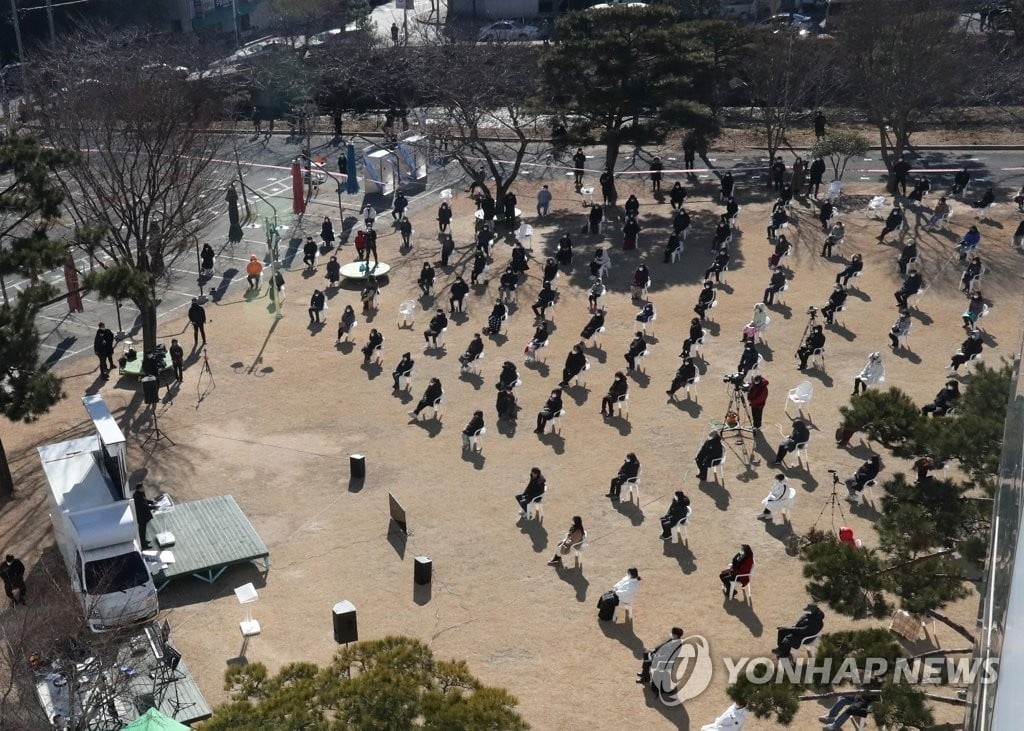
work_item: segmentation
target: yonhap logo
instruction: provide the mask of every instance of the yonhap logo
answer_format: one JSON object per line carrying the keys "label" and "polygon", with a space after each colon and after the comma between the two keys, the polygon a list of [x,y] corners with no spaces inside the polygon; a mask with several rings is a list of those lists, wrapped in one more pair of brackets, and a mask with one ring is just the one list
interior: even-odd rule
{"label": "yonhap logo", "polygon": [[701,694],[710,684],[713,669],[709,644],[706,638],[700,635],[693,635],[681,641],[667,643],[658,649],[652,658],[651,686],[657,693],[662,703],[668,706],[676,706]]}

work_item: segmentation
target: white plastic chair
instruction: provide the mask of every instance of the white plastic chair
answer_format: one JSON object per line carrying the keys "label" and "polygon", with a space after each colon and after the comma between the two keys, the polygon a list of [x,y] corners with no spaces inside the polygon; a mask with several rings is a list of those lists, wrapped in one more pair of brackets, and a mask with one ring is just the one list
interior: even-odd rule
{"label": "white plastic chair", "polygon": [[584,373],[590,369],[590,363],[586,362],[583,368],[574,378],[574,385],[579,386],[585,386],[586,384]]}
{"label": "white plastic chair", "polygon": [[811,354],[811,359],[812,367],[819,367],[822,371],[826,371],[825,356],[825,348],[815,348]]}
{"label": "white plastic chair", "polygon": [[453,190],[449,188],[441,190],[439,194],[440,200],[450,203],[453,197]]}
{"label": "white plastic chair", "polygon": [[645,349],[645,350],[638,354],[634,359],[635,368],[640,371],[644,372],[642,361],[646,359],[650,354],[649,350]]}
{"label": "white plastic chair", "polygon": [[681,244],[679,247],[672,251],[670,255],[670,259],[671,263],[676,263],[682,255],[683,251],[683,247]]}
{"label": "white plastic chair", "polygon": [[537,519],[538,521],[543,522],[543,498],[546,493],[546,487],[545,489],[545,493],[535,498],[527,504],[526,517],[528,520]]}
{"label": "white plastic chair", "polygon": [[842,181],[838,180],[834,180],[829,183],[827,191],[827,196],[830,198],[837,198],[841,196],[842,192]]}
{"label": "white plastic chair", "polygon": [[657,313],[655,312],[650,319],[646,321],[641,323],[642,329],[645,334],[653,334],[654,323],[657,318]]}
{"label": "white plastic chair", "polygon": [[866,482],[864,486],[859,493],[859,503],[864,505],[867,501],[867,497],[870,495],[872,504],[875,500],[874,495],[874,489],[878,482],[873,479]]}
{"label": "white plastic chair", "polygon": [[798,653],[806,651],[809,657],[814,655],[822,633],[819,632],[818,634],[808,637],[802,639],[797,649]]}
{"label": "white plastic chair", "polygon": [[594,186],[582,186],[580,189],[582,200],[582,204],[587,207],[591,207],[593,203]]}
{"label": "white plastic chair", "polygon": [[887,200],[885,196],[874,196],[867,205],[867,210],[873,214],[874,218],[884,220],[885,216],[883,212],[887,206],[886,207]]}
{"label": "white plastic chair", "polygon": [[625,412],[624,418],[628,419],[629,410],[628,409],[629,394],[627,393],[618,397],[616,401],[612,403],[612,414],[617,417],[622,416],[623,412]]}
{"label": "white plastic chair", "polygon": [[399,306],[399,313],[402,318],[399,324],[400,327],[407,325],[411,328],[415,323],[415,314],[417,303],[413,300],[404,300]]}
{"label": "white plastic chair", "polygon": [[976,217],[979,221],[986,220],[990,219],[990,215],[991,211],[996,204],[993,202],[982,208],[976,209]]}
{"label": "white plastic chair", "polygon": [[640,479],[642,472],[642,470],[638,472],[636,477],[626,479],[623,483],[626,493],[626,500],[631,501],[635,495],[637,506],[640,502]]}
{"label": "white plastic chair", "polygon": [[696,374],[693,378],[686,382],[684,387],[687,398],[690,398],[697,384],[700,380],[700,376]]}
{"label": "white plastic chair", "polygon": [[373,362],[379,365],[383,364],[383,353],[384,341],[373,350],[372,357]]}
{"label": "white plastic chair", "polygon": [[613,621],[618,621],[620,614],[623,622],[632,621],[634,616],[634,612],[635,612],[633,603],[625,603],[620,601],[620,602],[616,607]]}
{"label": "white plastic chair", "polygon": [[606,329],[603,325],[596,330],[594,334],[590,339],[592,343],[592,347],[599,347],[598,338],[596,337],[600,334],[605,332]]}
{"label": "white plastic chair", "polygon": [[803,442],[795,445],[794,453],[798,460],[798,464],[803,463],[809,470],[809,458],[807,448],[808,442]]}
{"label": "white plastic chair", "polygon": [[801,414],[803,413],[803,407],[812,401],[814,392],[812,383],[806,380],[799,383],[797,387],[789,390],[787,396],[787,402],[784,411],[788,417],[788,408],[789,402],[797,405]]}
{"label": "white plastic chair", "polygon": [[440,420],[442,416],[441,407],[443,403],[443,396],[437,398],[432,404],[426,407],[432,410],[432,417],[436,419]]}
{"label": "white plastic chair", "polygon": [[523,244],[526,249],[531,249],[533,232],[533,226],[523,222],[519,228],[517,235],[518,240]]}
{"label": "white plastic chair", "polygon": [[692,343],[691,344],[691,354],[696,355],[700,355],[703,349],[705,342],[706,335],[703,336]]}
{"label": "white plastic chair", "polygon": [[481,361],[484,359],[484,354],[482,351],[477,357],[465,364],[460,370],[464,373],[473,373],[477,375],[481,375],[482,367]]}
{"label": "white plastic chair", "polygon": [[726,458],[724,453],[723,456],[712,461],[710,465],[713,473],[718,481],[719,477],[724,485],[724,465]]}
{"label": "white plastic chair", "polygon": [[486,427],[482,427],[472,435],[468,437],[470,450],[478,452],[482,452],[482,439],[486,432]]}
{"label": "white plastic chair", "polygon": [[796,489],[788,486],[786,494],[783,498],[776,500],[766,500],[762,503],[769,512],[773,520],[777,514],[784,516],[784,518],[788,518],[790,513],[791,508],[795,501],[796,495]]}
{"label": "white plastic chair", "polygon": [[556,431],[560,433],[560,419],[565,416],[565,410],[561,409],[547,421],[546,429],[550,426],[550,433],[554,434]]}
{"label": "white plastic chair", "polygon": [[908,298],[908,306],[911,308],[916,308],[918,303],[922,298],[927,290],[927,286],[922,285],[920,289],[913,295]]}
{"label": "white plastic chair", "polygon": [[400,389],[403,389],[407,391],[411,391],[413,369],[410,369],[399,374],[398,379]]}
{"label": "white plastic chair", "polygon": [[569,553],[563,558],[562,563],[563,567],[565,567],[566,562],[571,558],[573,562],[573,568],[582,569],[582,553],[589,545],[586,540],[587,535],[584,531],[584,536],[582,541],[571,546],[570,545]]}
{"label": "white plastic chair", "polygon": [[[749,573],[745,574],[737,575],[730,583],[728,598],[733,599],[738,591],[745,591],[745,600],[749,603],[752,597],[752,578],[753,568]],[[740,580],[745,577],[748,581],[745,587]]]}
{"label": "white plastic chair", "polygon": [[525,354],[525,362],[530,363],[528,362],[538,360],[544,363],[545,359],[539,356],[540,351],[544,349],[548,346],[549,341],[547,340],[534,346],[532,339],[527,347],[527,351]]}
{"label": "white plastic chair", "polygon": [[692,507],[690,512],[687,516],[676,523],[672,529],[672,533],[675,542],[680,543],[685,542],[688,546],[688,524],[693,515]]}

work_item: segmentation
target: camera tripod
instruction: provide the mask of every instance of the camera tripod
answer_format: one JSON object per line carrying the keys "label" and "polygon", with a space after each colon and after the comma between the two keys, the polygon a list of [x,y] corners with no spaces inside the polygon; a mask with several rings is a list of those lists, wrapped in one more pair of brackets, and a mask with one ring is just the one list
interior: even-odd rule
{"label": "camera tripod", "polygon": [[840,482],[840,479],[836,470],[828,470],[832,477],[832,487],[830,496],[826,500],[817,518],[812,526],[813,530],[817,525],[827,508],[830,508],[830,523],[834,532],[836,529],[834,516],[837,508],[845,525],[846,517],[841,503],[841,499],[837,493],[837,488]]}
{"label": "camera tripod", "polygon": [[166,441],[173,446],[177,444],[159,428],[156,404],[150,404],[153,421],[153,427],[141,446],[144,447],[150,440],[154,440],[154,448],[161,439]]}
{"label": "camera tripod", "polygon": [[[729,431],[736,432],[736,445],[744,445],[743,432],[754,433],[752,425],[752,417],[740,386],[734,383],[730,383],[726,385],[731,386],[729,400],[724,418],[720,421],[712,420],[712,428],[722,434]],[[748,462],[750,458],[745,452],[744,456]],[[743,422],[741,417],[745,417],[747,426]]]}
{"label": "camera tripod", "polygon": [[[216,386],[215,380],[208,359],[208,349],[204,347],[203,352],[203,362],[197,378],[197,403],[202,401]],[[201,382],[204,374],[209,377],[209,384],[205,391],[201,391]]]}
{"label": "camera tripod", "polygon": [[794,356],[798,358],[800,357],[799,350],[804,347],[808,336],[812,328],[818,324],[818,316],[819,312],[817,308],[813,306],[810,306],[807,311],[808,319],[801,336],[799,340],[798,349]]}

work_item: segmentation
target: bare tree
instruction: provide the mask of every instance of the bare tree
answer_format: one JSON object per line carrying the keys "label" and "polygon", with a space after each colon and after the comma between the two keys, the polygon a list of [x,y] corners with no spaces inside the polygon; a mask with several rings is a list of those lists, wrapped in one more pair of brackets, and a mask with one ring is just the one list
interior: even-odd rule
{"label": "bare tree", "polygon": [[789,144],[788,137],[797,122],[804,118],[808,107],[822,104],[825,100],[826,81],[832,71],[831,51],[819,43],[791,34],[774,34],[764,33],[755,42],[744,64],[742,83],[749,97],[758,130],[769,158],[769,166],[779,150]]}
{"label": "bare tree", "polygon": [[967,72],[972,69],[961,56],[966,39],[957,22],[957,14],[945,3],[932,0],[911,0],[897,3],[884,0],[865,0],[852,5],[843,17],[837,50],[851,74],[851,91],[855,100],[878,131],[882,158],[889,171],[909,146],[911,136],[919,127],[921,120],[939,108],[956,104]]}
{"label": "bare tree", "polygon": [[67,196],[66,207],[91,254],[106,254],[97,261],[103,271],[89,281],[102,295],[130,299],[141,312],[144,346],[147,351],[156,345],[156,282],[166,273],[168,263],[193,245],[210,222],[209,207],[223,192],[226,178],[216,160],[225,138],[210,128],[215,109],[176,67],[174,50],[133,31],[83,34],[51,50],[36,77],[39,119],[45,136],[60,148],[82,151],[81,157],[57,172]]}

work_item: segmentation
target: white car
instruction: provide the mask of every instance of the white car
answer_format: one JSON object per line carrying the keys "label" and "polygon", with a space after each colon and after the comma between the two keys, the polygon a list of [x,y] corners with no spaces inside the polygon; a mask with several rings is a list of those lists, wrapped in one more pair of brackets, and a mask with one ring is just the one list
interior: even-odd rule
{"label": "white car", "polygon": [[505,20],[489,24],[481,29],[478,36],[478,41],[525,41],[538,40],[540,33],[539,28],[510,20]]}

